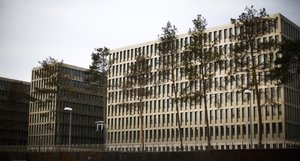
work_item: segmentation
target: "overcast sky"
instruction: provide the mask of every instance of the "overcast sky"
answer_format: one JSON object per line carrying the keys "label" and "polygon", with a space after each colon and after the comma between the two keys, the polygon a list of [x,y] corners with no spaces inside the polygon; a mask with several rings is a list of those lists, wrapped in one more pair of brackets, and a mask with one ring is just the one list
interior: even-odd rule
{"label": "overcast sky", "polygon": [[178,28],[179,33],[186,33],[192,26],[191,20],[195,18],[197,14],[201,14],[208,20],[208,27],[217,26],[230,23],[230,18],[237,18],[240,13],[243,12],[245,7],[253,5],[256,9],[265,8],[269,14],[280,12],[299,26],[300,24],[299,0],[0,0],[0,77],[5,77],[27,81],[31,81],[31,71],[33,67],[39,66],[38,61],[46,58],[50,56],[60,60],[64,60],[65,63],[86,68],[90,65],[90,56],[94,48],[106,46],[112,49],[143,42],[157,39],[162,27],[169,21]]}

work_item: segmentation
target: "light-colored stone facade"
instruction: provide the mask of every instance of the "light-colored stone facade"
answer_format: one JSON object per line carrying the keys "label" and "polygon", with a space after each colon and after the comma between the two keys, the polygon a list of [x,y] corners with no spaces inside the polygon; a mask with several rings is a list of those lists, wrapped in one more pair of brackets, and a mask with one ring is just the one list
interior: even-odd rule
{"label": "light-colored stone facade", "polygon": [[[237,87],[247,84],[247,74],[243,73],[236,73],[232,78],[227,74],[230,69],[232,62],[228,59],[224,70],[216,69],[215,85],[216,89],[209,94],[208,109],[212,146],[217,149],[245,149],[249,148],[250,142],[250,110],[252,117],[252,133],[253,145],[257,147],[258,141],[258,118],[256,101],[252,102],[252,110],[245,94]],[[136,111],[129,112],[119,106],[123,100],[122,90],[120,86],[124,80],[124,76],[130,65],[134,62],[136,54],[140,50],[146,55],[151,58],[150,63],[153,75],[157,73],[159,54],[158,56],[157,45],[158,41],[151,41],[143,43],[112,50],[110,57],[114,62],[111,68],[108,78],[109,87],[108,90],[107,123],[109,127],[108,134],[108,145],[111,150],[137,150],[141,147],[140,140],[140,122],[138,112]],[[261,98],[262,112],[263,134],[262,144],[267,148],[275,148],[291,146],[295,144],[299,145],[300,133],[300,122],[299,118],[300,110],[300,94],[299,89],[293,88],[300,85],[299,76],[296,76],[293,84],[282,86],[275,85],[275,82],[268,81],[264,81],[263,76],[267,71],[260,71],[258,76],[261,81],[259,88],[262,94]],[[144,134],[146,151],[175,151],[180,145],[176,122],[176,109],[171,107],[171,83],[167,82],[160,85],[148,85],[147,88],[153,93],[144,100],[145,109],[144,112]],[[191,150],[204,149],[207,144],[205,133],[204,107],[199,105],[191,105],[182,103],[180,109],[180,115],[183,132],[183,144],[186,150]],[[259,38],[261,42],[272,39],[279,43],[285,39],[300,39],[300,31],[299,27],[280,14],[274,14],[276,21],[275,29],[269,34]],[[234,36],[238,30],[231,24],[206,29],[207,33],[212,41],[215,37],[217,40],[217,47],[222,50],[224,54],[232,53],[236,41]],[[178,35],[178,41],[182,52],[185,45],[190,42],[190,35],[186,34]],[[263,61],[270,58],[269,53],[257,53],[257,61]],[[178,82],[178,86],[184,88],[188,82],[184,79]],[[268,104],[265,95],[268,95],[276,104]],[[217,90],[218,85],[223,85],[222,90]],[[273,58],[277,57],[274,53]]]}

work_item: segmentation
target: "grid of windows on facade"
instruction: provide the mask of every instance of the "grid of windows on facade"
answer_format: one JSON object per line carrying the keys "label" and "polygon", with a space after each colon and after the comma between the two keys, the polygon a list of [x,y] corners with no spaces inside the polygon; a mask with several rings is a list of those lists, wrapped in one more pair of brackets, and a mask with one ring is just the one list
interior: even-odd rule
{"label": "grid of windows on facade", "polygon": [[284,36],[288,37],[288,39],[292,39],[299,40],[300,38],[300,30],[298,26],[292,22],[285,18],[281,18],[282,34],[283,32]]}
{"label": "grid of windows on facade", "polygon": [[26,95],[29,95],[29,87],[30,87],[29,83],[0,77],[0,132],[1,130],[0,137],[0,145],[27,145],[27,137],[28,129],[27,131],[28,123],[28,113],[29,101]]}
{"label": "grid of windows on facade", "polygon": [[[179,134],[177,130],[176,113],[172,100],[173,94],[172,84],[168,82],[158,85],[154,85],[160,78],[156,69],[160,67],[159,60],[161,59],[158,54],[158,41],[154,41],[127,48],[121,48],[113,51],[109,58],[115,61],[109,73],[108,86],[108,92],[107,123],[109,126],[109,143],[112,149],[122,148],[128,150],[126,145],[130,144],[139,146],[140,140],[140,121],[138,111],[129,111],[123,108],[122,101],[133,102],[134,98],[125,96],[120,86],[125,82],[125,74],[134,62],[136,57],[140,52],[149,57],[149,64],[152,68],[151,73],[154,79],[144,88],[152,94],[147,95],[143,102],[144,112],[144,135],[146,147],[157,148],[166,148],[168,143],[173,143],[173,148],[179,147]],[[249,139],[252,135],[256,147],[258,142],[258,109],[256,101],[256,93],[249,95],[245,94],[242,89],[246,87],[252,79],[252,75],[245,72],[238,72],[229,76],[227,73],[235,73],[231,71],[241,71],[236,68],[249,68],[250,61],[250,57],[245,57],[242,61],[246,66],[237,66],[231,58],[222,63],[213,63],[209,64],[210,70],[216,74],[212,85],[213,89],[208,95],[208,114],[212,144],[219,148],[227,148],[232,147],[236,148],[240,147],[249,148]],[[277,84],[277,81],[272,81],[266,78],[268,72],[267,68],[264,70],[259,70],[256,76],[259,83],[259,91],[260,95],[263,127],[263,144],[267,147],[286,147],[289,143],[285,142],[286,137],[292,133],[294,139],[299,137],[300,123],[294,118],[292,123],[287,123],[289,118],[284,117],[287,111],[291,111],[291,115],[299,114],[299,104],[293,103],[293,108],[289,109],[287,105],[287,96],[292,92],[286,92],[286,88]],[[196,105],[192,104],[188,101],[182,101],[180,104],[180,114],[184,143],[193,145],[200,148],[205,148],[206,145],[204,112],[203,101]],[[226,26],[212,28],[207,30],[208,39],[206,43],[217,41],[213,48],[218,49],[222,54],[230,57],[234,53],[234,49],[237,44],[237,36],[240,30],[232,25],[224,25]],[[257,45],[270,41],[279,43],[286,38],[299,38],[299,28],[278,13],[275,17],[275,26],[269,33],[256,39]],[[263,66],[267,64],[266,62],[274,62],[279,55],[276,52],[264,51],[257,53],[255,63]],[[188,34],[178,35],[177,43],[181,51],[191,42],[191,38]],[[184,88],[189,86],[189,82],[185,78],[177,82],[176,86],[180,92],[184,93]],[[180,77],[182,69],[178,68],[175,72],[177,77]],[[295,90],[293,95],[299,95],[299,91]],[[200,69],[200,64],[196,67]],[[250,125],[250,118],[252,122]]]}
{"label": "grid of windows on facade", "polygon": [[[79,70],[81,69],[77,69],[61,66],[60,69],[57,69],[61,72],[68,75],[70,79],[85,80],[83,79],[87,76],[86,75],[85,71]],[[52,71],[46,71],[41,68],[39,69],[38,69],[34,71],[33,70],[32,76],[32,80],[41,79],[43,75],[44,74],[39,74],[42,72],[54,72]],[[58,68],[57,66],[56,68]]]}
{"label": "grid of windows on facade", "polygon": [[[249,123],[250,115],[252,115],[254,123],[252,126],[255,139],[258,133],[257,124],[258,120],[257,107],[255,106],[251,109],[246,101],[241,101],[236,105],[224,104],[225,108],[220,108],[210,107],[209,114],[209,121],[211,125],[218,125],[210,128],[212,136],[215,136],[215,140],[220,140],[243,139],[247,138],[250,131]],[[179,141],[178,134],[176,130],[177,125],[176,122],[175,110],[167,107],[167,101],[163,100],[157,100],[146,102],[145,109],[145,123],[144,127],[149,130],[145,130],[145,141],[150,143],[152,142],[175,141]],[[112,106],[108,110],[108,115],[113,118],[108,119],[108,123],[110,126],[111,135],[110,140],[111,143],[139,143],[139,138],[140,120],[136,111],[133,111],[130,115],[126,110]],[[204,111],[199,105],[191,108],[188,106],[181,106],[181,123],[183,127],[183,135],[186,141],[204,141],[205,128]],[[272,123],[265,123],[263,126],[265,130],[266,138],[276,138],[282,136],[282,124],[280,120],[282,120],[282,110],[281,103],[277,105],[266,105],[262,107],[263,117],[263,121],[267,122],[272,121]],[[160,102],[165,103],[159,107]],[[273,98],[281,101],[280,98]]]}
{"label": "grid of windows on facade", "polygon": [[[41,79],[37,73],[37,72],[41,72],[42,68],[35,68],[32,72],[32,78],[31,95],[35,97],[38,101],[31,102],[30,106],[29,125],[29,147],[39,146],[38,145],[46,148],[50,145],[64,145],[68,144],[69,138],[70,115],[72,115],[72,121],[71,132],[72,130],[71,144],[98,144],[102,143],[100,133],[95,131],[95,121],[103,120],[105,100],[105,93],[101,90],[97,84],[93,84],[85,81],[86,73],[86,69],[65,64],[63,64],[59,71],[63,73],[62,75],[64,80],[60,89],[55,93],[40,93],[37,89],[47,88],[48,79]],[[72,110],[71,114],[63,109],[71,106]],[[42,100],[48,100],[45,102]]]}

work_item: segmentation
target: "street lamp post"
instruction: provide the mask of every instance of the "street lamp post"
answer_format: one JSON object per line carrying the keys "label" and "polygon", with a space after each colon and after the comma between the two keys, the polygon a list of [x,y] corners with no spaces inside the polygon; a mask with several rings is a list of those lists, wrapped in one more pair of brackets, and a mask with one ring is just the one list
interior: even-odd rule
{"label": "street lamp post", "polygon": [[69,150],[71,146],[71,132],[72,126],[71,128],[72,124],[72,108],[68,107],[65,107],[64,110],[69,112],[70,113],[70,117],[69,130]]}
{"label": "street lamp post", "polygon": [[250,105],[250,110],[248,111],[249,113],[250,127],[249,129],[250,133],[250,149],[254,148],[253,147],[252,136],[252,110],[251,101],[252,103],[251,99],[251,95],[253,92],[251,90],[247,89],[243,92],[248,95],[248,101]]}

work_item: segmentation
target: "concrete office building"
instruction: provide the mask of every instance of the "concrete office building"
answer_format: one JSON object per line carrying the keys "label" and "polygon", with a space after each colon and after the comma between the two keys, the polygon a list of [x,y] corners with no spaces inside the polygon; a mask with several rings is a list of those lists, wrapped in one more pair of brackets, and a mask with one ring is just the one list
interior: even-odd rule
{"label": "concrete office building", "polygon": [[[64,107],[70,107],[72,116],[71,137],[71,145],[96,144],[102,144],[103,140],[99,132],[96,132],[96,128],[95,121],[103,120],[105,103],[106,103],[105,94],[98,84],[90,83],[85,81],[87,69],[65,64],[54,66],[52,66],[53,70],[58,69],[56,74],[46,78],[40,75],[40,73],[47,72],[45,68],[39,67],[32,68],[32,79],[30,91],[31,96],[37,100],[30,101],[29,116],[28,143],[28,149],[32,151],[40,150],[45,151],[59,150],[59,148],[69,144],[70,111],[66,111]],[[56,93],[39,92],[41,89],[45,91],[51,89],[57,89]],[[57,80],[60,84],[49,85],[50,80]]]}
{"label": "concrete office building", "polygon": [[[216,69],[216,78],[217,84],[221,84],[226,87],[221,90],[212,91],[209,95],[208,109],[211,137],[211,144],[216,149],[246,149],[250,147],[250,129],[252,130],[253,145],[257,148],[258,142],[258,123],[257,106],[256,101],[252,102],[251,110],[246,94],[242,92],[238,87],[247,83],[247,75],[244,73],[236,73],[233,79],[226,74],[231,67],[230,59],[226,61],[228,65],[224,70]],[[137,150],[141,147],[140,140],[140,125],[139,116],[137,111],[128,112],[119,106],[122,102],[122,90],[119,85],[124,81],[124,75],[134,61],[139,50],[146,55],[151,58],[150,62],[153,74],[157,74],[158,62],[159,57],[157,49],[158,41],[151,41],[143,43],[111,50],[110,58],[115,61],[110,70],[108,81],[109,85],[108,94],[107,123],[109,127],[108,134],[108,145],[111,150]],[[262,108],[263,137],[262,142],[265,148],[276,148],[293,146],[300,144],[300,122],[299,118],[300,110],[300,91],[296,87],[300,85],[299,75],[296,75],[294,83],[282,86],[278,86],[274,82],[261,80],[259,88],[262,94],[261,102]],[[176,117],[176,110],[172,106],[170,97],[171,85],[169,81],[161,85],[150,85],[146,87],[153,93],[144,100],[145,107],[144,114],[144,137],[146,150],[151,151],[173,151],[180,147],[179,137],[177,132]],[[180,113],[183,132],[183,144],[185,150],[190,150],[205,149],[207,142],[205,135],[205,122],[204,107],[197,105],[182,104],[180,108]],[[275,14],[272,16],[276,17],[274,30],[270,33],[262,37],[258,38],[258,41],[268,41],[271,39],[280,42],[285,39],[300,39],[300,30],[298,26],[280,14]],[[234,37],[238,30],[231,24],[206,29],[207,33],[212,41],[215,37],[218,41],[217,47],[223,49],[224,54],[232,53],[236,40]],[[190,34],[183,34],[178,36],[178,42],[182,50],[190,41]],[[271,57],[266,53],[257,53],[257,61],[262,62]],[[269,104],[263,95],[269,95],[277,104]],[[187,85],[187,80],[180,80],[178,86],[183,87]],[[260,71],[259,76],[263,75],[266,71]],[[250,128],[250,118],[252,114],[252,123]],[[220,103],[220,107],[215,105],[216,102]],[[277,56],[273,54],[273,59]]]}
{"label": "concrete office building", "polygon": [[0,145],[27,145],[28,131],[28,119],[29,103],[30,83],[28,82],[21,81],[0,77]]}

